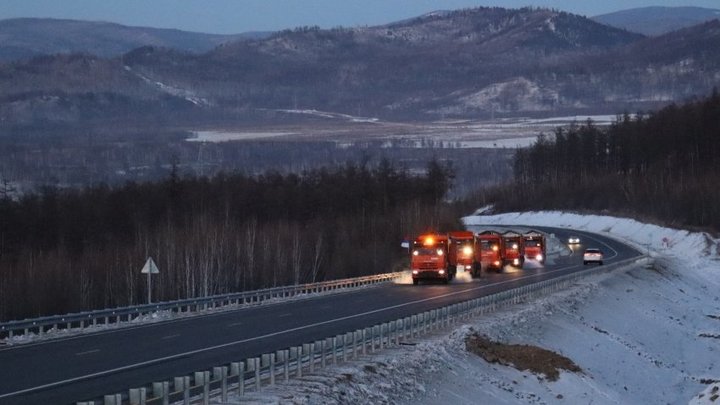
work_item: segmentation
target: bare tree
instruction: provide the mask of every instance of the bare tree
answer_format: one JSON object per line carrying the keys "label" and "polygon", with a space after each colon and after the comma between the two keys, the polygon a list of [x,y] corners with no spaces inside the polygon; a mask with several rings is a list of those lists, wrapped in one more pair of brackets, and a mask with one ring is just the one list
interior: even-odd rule
{"label": "bare tree", "polygon": [[312,264],[312,279],[311,277],[312,282],[316,282],[319,271],[322,264],[323,258],[323,236],[322,232],[319,232],[314,247],[314,252]]}

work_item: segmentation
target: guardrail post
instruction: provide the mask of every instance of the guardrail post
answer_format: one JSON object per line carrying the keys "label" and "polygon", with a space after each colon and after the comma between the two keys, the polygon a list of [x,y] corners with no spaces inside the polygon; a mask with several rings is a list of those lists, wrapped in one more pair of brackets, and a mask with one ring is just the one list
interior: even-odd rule
{"label": "guardrail post", "polygon": [[352,332],[352,359],[355,360],[357,359],[357,355],[358,337],[358,330],[356,330]]}
{"label": "guardrail post", "polygon": [[309,372],[312,373],[314,372],[315,357],[316,351],[316,346],[314,342],[312,343],[307,344],[307,351],[309,355],[308,357],[309,359]]}
{"label": "guardrail post", "polygon": [[104,398],[104,405],[122,405],[122,398],[121,394],[112,394],[110,395],[105,395]]}
{"label": "guardrail post", "polygon": [[210,372],[208,371],[204,371],[203,374],[203,405],[208,405],[209,403],[210,376]]}
{"label": "guardrail post", "polygon": [[345,362],[349,361],[347,356],[348,352],[348,345],[351,341],[352,340],[351,336],[352,332],[349,332],[342,335],[342,343],[343,361]]}
{"label": "guardrail post", "polygon": [[367,328],[363,328],[365,329],[362,329],[362,343],[361,341],[362,347],[362,355],[366,355],[367,353],[366,349],[367,341]]}
{"label": "guardrail post", "polygon": [[238,386],[238,396],[242,397],[243,395],[244,397],[245,389],[245,361],[241,361],[243,362],[235,363],[236,365],[237,363]]}
{"label": "guardrail post", "polygon": [[321,368],[325,368],[326,367],[326,363],[327,343],[327,338],[322,340],[315,343],[320,347],[321,355]]}
{"label": "guardrail post", "polygon": [[163,383],[162,381],[163,394],[164,392],[163,401],[163,405],[169,405],[169,398],[170,394],[169,387],[169,383],[168,381],[164,381]]}
{"label": "guardrail post", "polygon": [[290,356],[290,352],[287,348],[281,351],[281,352],[283,360],[283,372],[284,380],[285,382],[289,381],[289,372]]}
{"label": "guardrail post", "polygon": [[173,387],[176,393],[177,392],[184,390],[184,377],[174,377],[173,380]]}
{"label": "guardrail post", "polygon": [[270,385],[273,386],[275,385],[276,359],[276,354],[274,353],[270,353],[269,358],[269,363],[270,381]]}
{"label": "guardrail post", "polygon": [[221,399],[223,402],[227,402],[228,393],[227,389],[227,385],[228,369],[226,365],[221,367],[215,367],[214,369],[215,379],[221,381]]}
{"label": "guardrail post", "polygon": [[256,357],[252,359],[253,363],[254,370],[255,380],[256,391],[261,391],[261,359],[257,357]]}
{"label": "guardrail post", "polygon": [[301,345],[297,346],[296,350],[297,354],[297,366],[296,370],[297,372],[296,374],[298,378],[302,377],[302,364],[303,346]]}
{"label": "guardrail post", "polygon": [[195,386],[200,386],[204,384],[204,373],[201,371],[196,371],[198,372],[194,372],[194,382]]}
{"label": "guardrail post", "polygon": [[146,388],[130,388],[128,398],[130,405],[146,405]]}
{"label": "guardrail post", "polygon": [[190,377],[188,376],[183,376],[182,379],[183,401],[183,405],[190,405]]}
{"label": "guardrail post", "polygon": [[152,385],[152,393],[153,397],[162,399],[163,398],[165,394],[163,390],[163,383],[161,382],[153,382]]}
{"label": "guardrail post", "polygon": [[379,350],[383,350],[385,345],[384,344],[384,335],[383,331],[387,324],[385,323],[383,323],[379,325]]}

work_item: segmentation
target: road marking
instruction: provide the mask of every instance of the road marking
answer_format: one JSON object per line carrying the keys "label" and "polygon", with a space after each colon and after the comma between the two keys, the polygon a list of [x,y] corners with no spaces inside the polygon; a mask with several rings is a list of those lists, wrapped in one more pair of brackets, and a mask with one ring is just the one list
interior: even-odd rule
{"label": "road marking", "polygon": [[161,339],[163,339],[163,340],[175,338],[180,336],[180,334],[173,334],[175,335],[170,335],[162,337]]}
{"label": "road marking", "polygon": [[91,350],[77,353],[74,355],[78,356],[81,356],[96,353],[101,351],[98,349],[95,349]]}
{"label": "road marking", "polygon": [[231,323],[226,326],[230,326],[229,327],[239,326],[243,324],[242,322],[234,322],[236,323]]}
{"label": "road marking", "polygon": [[291,313],[287,313],[279,315],[278,314],[278,318],[288,317],[294,315]]}

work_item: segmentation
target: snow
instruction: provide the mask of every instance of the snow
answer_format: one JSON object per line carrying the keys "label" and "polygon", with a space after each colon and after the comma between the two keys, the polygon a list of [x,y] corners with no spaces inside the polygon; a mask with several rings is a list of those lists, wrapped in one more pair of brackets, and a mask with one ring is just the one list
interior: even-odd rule
{"label": "snow", "polygon": [[[452,330],[441,331],[341,365],[332,366],[289,382],[231,398],[230,403],[292,403],[299,404],[368,403],[423,404],[649,404],[717,404],[720,387],[720,338],[720,293],[719,241],[708,234],[661,227],[622,218],[554,212],[535,212],[464,217],[466,225],[556,226],[595,232],[623,240],[648,251],[656,263],[651,267],[634,267],[586,278],[567,290],[472,320]],[[551,382],[542,376],[487,362],[465,350],[464,341],[469,333],[479,333],[505,343],[535,345],[559,353],[575,362],[583,371],[579,373],[562,372],[558,381]],[[557,245],[552,249],[561,254],[564,249]]]}
{"label": "snow", "polygon": [[232,141],[271,138],[293,135],[297,133],[291,132],[259,131],[236,132],[228,131],[195,131],[191,138],[185,140],[189,142],[207,142],[216,143]]}

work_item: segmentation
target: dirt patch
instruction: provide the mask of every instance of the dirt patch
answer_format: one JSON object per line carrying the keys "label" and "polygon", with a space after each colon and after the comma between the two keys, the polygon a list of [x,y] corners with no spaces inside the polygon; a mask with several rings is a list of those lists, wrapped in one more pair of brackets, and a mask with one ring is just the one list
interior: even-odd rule
{"label": "dirt patch", "polygon": [[485,336],[474,334],[467,337],[465,342],[467,350],[480,356],[485,360],[491,363],[496,363],[513,367],[521,371],[528,370],[536,374],[544,374],[549,381],[556,381],[559,377],[559,370],[565,370],[573,372],[581,373],[582,369],[571,360],[554,352],[534,346],[524,345],[514,345],[494,342]]}

